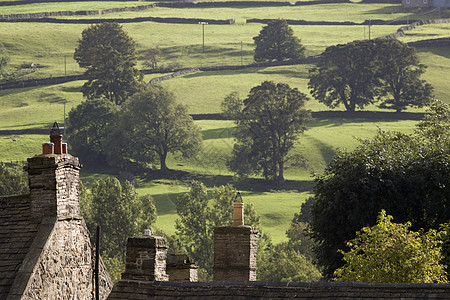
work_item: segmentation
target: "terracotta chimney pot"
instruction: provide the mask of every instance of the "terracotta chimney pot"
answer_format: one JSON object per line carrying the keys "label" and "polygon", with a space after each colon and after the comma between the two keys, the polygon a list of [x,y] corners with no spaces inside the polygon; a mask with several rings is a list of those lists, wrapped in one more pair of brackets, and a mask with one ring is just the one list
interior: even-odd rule
{"label": "terracotta chimney pot", "polygon": [[235,226],[240,226],[244,225],[243,205],[243,203],[233,203],[233,221],[232,225]]}

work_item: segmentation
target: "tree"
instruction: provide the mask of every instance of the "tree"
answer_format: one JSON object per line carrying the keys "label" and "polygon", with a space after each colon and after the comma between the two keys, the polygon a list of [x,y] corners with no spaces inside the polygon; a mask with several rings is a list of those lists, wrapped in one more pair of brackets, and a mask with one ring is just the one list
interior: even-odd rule
{"label": "tree", "polygon": [[335,277],[339,281],[381,283],[447,283],[444,267],[439,263],[442,257],[436,231],[422,232],[410,231],[411,223],[401,224],[392,223],[393,216],[387,215],[383,209],[378,216],[376,225],[372,227],[365,227],[356,233],[356,238],[346,243],[350,249],[348,252],[340,251],[344,256],[345,265],[335,271]]}
{"label": "tree", "polygon": [[236,120],[242,110],[243,105],[243,101],[239,98],[239,96],[238,92],[233,92],[231,93],[225,97],[221,104],[222,114],[225,118],[233,119]]}
{"label": "tree", "polygon": [[253,38],[256,47],[254,58],[256,62],[267,61],[273,61],[271,60],[281,61],[289,59],[300,59],[304,57],[305,49],[298,38],[294,36],[294,33],[291,27],[287,24],[286,20],[280,19],[269,21],[268,25],[263,28],[257,36]]}
{"label": "tree", "polygon": [[338,249],[347,249],[345,242],[355,238],[355,232],[365,226],[375,225],[378,212],[384,209],[394,216],[399,222],[411,222],[413,230],[426,229],[438,229],[440,224],[447,222],[450,214],[450,176],[450,151],[450,106],[436,101],[430,108],[432,114],[419,124],[417,130],[411,135],[380,130],[372,140],[361,141],[361,145],[351,152],[338,151],[323,173],[315,176],[314,190],[316,200],[312,208],[311,231],[317,243],[315,251],[318,262],[323,268],[327,276],[331,277],[334,271],[342,265],[342,254],[338,253]]}
{"label": "tree", "polygon": [[132,40],[118,23],[110,23],[107,22],[93,25],[83,31],[74,54],[74,58],[81,68],[86,68],[85,74],[89,80],[82,87],[83,96],[90,100],[98,98],[105,98],[114,103],[120,105],[131,95],[143,88],[142,75],[136,67],[136,53],[134,40]]}
{"label": "tree", "polygon": [[174,95],[168,91],[160,87],[153,86],[142,92],[134,95],[125,103],[120,115],[122,131],[127,133],[129,148],[135,151],[132,155],[137,161],[154,161],[156,155],[159,160],[161,172],[167,172],[166,158],[169,153],[180,153],[185,157],[193,157],[201,150],[202,140],[199,129],[194,123],[185,106],[176,103]]}
{"label": "tree", "polygon": [[158,63],[160,59],[160,58],[163,54],[162,50],[157,46],[157,47],[149,49],[148,50],[144,52],[144,57],[146,60],[144,63],[144,65],[149,67],[154,70],[158,69]]}
{"label": "tree", "polygon": [[86,101],[72,109],[69,113],[68,140],[70,144],[72,153],[82,158],[85,163],[106,163],[105,159],[108,149],[105,145],[108,138],[109,131],[112,125],[116,123],[117,107],[106,99],[95,99]]}
{"label": "tree", "polygon": [[244,107],[236,120],[237,128],[235,133],[237,140],[233,150],[232,157],[228,163],[229,168],[240,175],[258,174],[262,171],[264,178],[279,184],[284,183],[284,165],[288,153],[299,136],[305,129],[305,123],[310,120],[310,112],[303,109],[307,96],[294,88],[290,88],[287,84],[265,81],[260,85],[252,88],[247,98],[244,102]]}
{"label": "tree", "polygon": [[[178,198],[176,203],[179,219],[176,220],[175,227],[181,243],[188,254],[199,266],[202,270],[202,276],[205,280],[211,278],[213,269],[213,233],[216,226],[228,225],[232,223],[233,203],[236,196],[237,192],[233,187],[229,185],[217,187],[213,188],[213,206],[209,205],[209,200],[207,188],[201,182],[193,181],[190,192],[183,195]],[[257,227],[259,224],[259,218],[249,202],[244,205],[245,224]]]}
{"label": "tree", "polygon": [[91,232],[95,232],[96,226],[100,226],[101,232],[101,246],[102,256],[109,271],[111,271],[113,279],[117,281],[124,266],[126,245],[127,238],[134,235],[141,234],[145,228],[149,228],[156,220],[156,208],[154,200],[148,195],[141,197],[138,196],[133,186],[127,181],[122,184],[115,178],[109,178],[98,180],[92,184],[90,194],[82,188],[81,195],[82,213]]}
{"label": "tree", "polygon": [[0,81],[1,81],[5,80],[8,76],[8,64],[10,60],[9,56],[7,56],[5,49],[2,43],[0,43]]}
{"label": "tree", "polygon": [[416,106],[421,107],[432,99],[432,89],[431,85],[420,79],[420,75],[424,73],[426,65],[420,64],[418,56],[414,48],[407,45],[396,39],[375,39],[377,68],[378,75],[383,83],[380,90],[380,98],[385,98],[379,107],[394,109],[399,113],[408,106]]}
{"label": "tree", "polygon": [[373,41],[356,41],[354,42],[328,47],[322,54],[319,62],[316,67],[310,70],[309,81],[308,85],[313,96],[320,102],[332,108],[338,107],[342,103],[348,111],[354,112],[357,107],[361,109],[365,106],[374,102],[374,98],[377,93],[377,87],[380,83],[375,75],[375,56],[376,52]]}
{"label": "tree", "polygon": [[0,196],[14,195],[18,195],[25,194],[29,192],[28,185],[28,180],[27,175],[21,168],[12,166],[13,167],[7,167],[4,163],[0,162]]}

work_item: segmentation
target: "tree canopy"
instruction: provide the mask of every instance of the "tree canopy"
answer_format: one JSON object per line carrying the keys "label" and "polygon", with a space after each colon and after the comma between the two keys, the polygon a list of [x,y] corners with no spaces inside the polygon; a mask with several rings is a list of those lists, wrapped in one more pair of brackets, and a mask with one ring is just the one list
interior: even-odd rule
{"label": "tree canopy", "polygon": [[[178,197],[176,205],[179,219],[176,220],[175,227],[177,231],[177,235],[183,247],[191,258],[197,263],[202,270],[201,276],[203,280],[210,279],[212,275],[213,268],[214,228],[218,226],[228,225],[232,223],[233,206],[232,204],[236,196],[237,192],[232,186],[227,185],[214,188],[212,197],[213,205],[209,204],[210,200],[207,189],[201,182],[193,181],[190,192]],[[246,225],[250,225],[256,227],[259,225],[259,218],[250,203],[245,203],[244,208],[244,221]]]}
{"label": "tree canopy", "polygon": [[374,102],[374,98],[376,94],[377,80],[373,75],[374,65],[375,49],[373,46],[373,41],[356,41],[350,43],[337,45],[329,47],[322,53],[320,60],[316,67],[310,70],[310,80],[308,85],[313,96],[320,102],[332,108],[338,107],[342,103],[348,111],[354,111],[357,107],[362,109],[365,106]]}
{"label": "tree canopy", "polygon": [[440,245],[436,230],[431,230],[427,232],[417,232],[409,230],[411,223],[401,224],[392,223],[393,216],[386,215],[386,211],[382,210],[377,217],[377,224],[372,227],[365,227],[358,231],[355,238],[346,243],[350,250],[346,252],[341,250],[345,265],[335,271],[335,279],[339,281],[379,283],[443,283],[447,282],[444,266],[439,262],[442,258]]}
{"label": "tree canopy", "polygon": [[379,96],[383,101],[380,106],[384,108],[394,109],[398,112],[402,111],[408,106],[416,106],[421,107],[431,100],[432,96],[432,89],[431,85],[420,79],[420,75],[424,73],[425,69],[425,65],[421,64],[415,49],[395,39],[380,39],[375,40],[376,54],[376,74],[381,80],[382,84],[379,91]]}
{"label": "tree canopy", "polygon": [[284,182],[284,165],[288,153],[292,148],[299,135],[305,130],[305,123],[309,121],[311,117],[309,111],[303,109],[304,105],[308,98],[295,88],[290,88],[287,84],[265,81],[260,85],[252,88],[248,96],[244,101],[244,107],[236,119],[237,128],[235,133],[237,140],[233,150],[232,156],[228,163],[229,168],[240,175],[258,174],[262,172],[265,178],[278,184]]}
{"label": "tree canopy", "polygon": [[291,59],[299,59],[304,57],[305,48],[302,45],[299,39],[295,36],[291,27],[287,24],[286,20],[280,19],[276,19],[269,22],[260,32],[257,37],[253,37],[256,48],[254,58],[256,62],[267,61],[273,61],[271,60],[281,61]]}
{"label": "tree canopy", "polygon": [[435,102],[431,107],[431,114],[418,124],[417,129],[413,134],[406,134],[379,130],[373,139],[363,141],[355,150],[348,152],[338,151],[322,175],[315,176],[315,202],[312,208],[312,219],[310,223],[313,235],[317,243],[316,253],[319,264],[323,267],[326,274],[331,277],[334,271],[342,265],[342,255],[337,252],[338,249],[345,249],[345,242],[355,237],[355,232],[365,226],[375,225],[378,212],[384,209],[394,216],[399,222],[411,222],[413,230],[439,228],[439,224],[447,222],[450,214],[450,176],[450,132],[450,107],[442,102]]}
{"label": "tree canopy", "polygon": [[90,194],[82,188],[81,195],[82,193],[81,201],[82,213],[91,232],[95,232],[96,226],[100,226],[101,232],[101,241],[102,257],[115,282],[120,278],[120,274],[123,270],[125,259],[126,242],[128,237],[142,233],[144,229],[149,228],[156,220],[156,208],[154,200],[148,195],[141,197],[138,196],[133,186],[127,181],[121,184],[118,179],[109,177],[109,178],[97,180],[92,184]]}
{"label": "tree canopy", "polygon": [[106,145],[108,139],[109,131],[112,125],[116,123],[117,107],[106,99],[95,99],[82,102],[81,104],[72,109],[69,113],[68,138],[71,148],[71,152],[75,155],[79,156],[85,163],[104,163],[108,149]]}
{"label": "tree canopy", "polygon": [[105,98],[114,103],[120,105],[131,95],[143,88],[142,75],[136,67],[136,47],[134,42],[118,23],[111,23],[107,22],[99,24],[95,24],[84,30],[75,50],[74,57],[80,67],[86,68],[85,74],[89,80],[83,85],[82,90],[84,97],[90,100],[98,98]]}
{"label": "tree canopy", "polygon": [[199,128],[195,125],[185,106],[176,103],[174,94],[160,87],[154,86],[132,96],[125,104],[120,114],[120,120],[118,129],[123,133],[125,140],[117,141],[123,145],[126,140],[132,158],[148,163],[154,161],[156,156],[159,161],[161,171],[165,173],[168,169],[166,163],[166,158],[169,153],[179,153],[186,157],[194,157],[201,149],[202,143],[202,139]]}
{"label": "tree canopy", "polygon": [[317,67],[310,69],[310,80],[308,85],[313,96],[319,101],[332,108],[338,107],[342,103],[347,111],[353,112],[358,108],[362,109],[366,106],[382,100],[380,107],[394,109],[398,112],[402,111],[408,106],[422,106],[432,99],[432,86],[419,78],[426,66],[420,64],[415,49],[395,39],[378,39],[376,40],[356,41],[329,47],[323,52]]}
{"label": "tree canopy", "polygon": [[8,166],[1,162],[0,163],[0,196],[13,195],[19,195],[28,193],[28,181],[27,174],[21,168],[14,166]]}

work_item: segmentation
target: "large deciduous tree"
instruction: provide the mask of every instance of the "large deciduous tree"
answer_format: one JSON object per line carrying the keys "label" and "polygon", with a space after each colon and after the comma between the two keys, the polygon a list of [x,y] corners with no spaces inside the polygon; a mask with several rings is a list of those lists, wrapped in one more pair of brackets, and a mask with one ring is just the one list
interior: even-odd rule
{"label": "large deciduous tree", "polygon": [[[211,279],[213,268],[214,227],[228,225],[232,223],[233,203],[237,192],[232,186],[228,185],[214,188],[211,201],[207,189],[201,182],[193,181],[190,192],[179,197],[176,202],[178,218],[175,225],[181,244],[188,254],[199,266],[202,270],[202,280]],[[249,202],[244,205],[245,224],[257,227],[259,224],[259,218]],[[212,205],[209,204],[212,200]]]}
{"label": "large deciduous tree", "polygon": [[292,148],[299,135],[305,130],[305,123],[311,119],[310,112],[303,108],[307,97],[295,88],[290,88],[287,84],[265,81],[260,85],[252,88],[247,98],[244,102],[244,107],[236,120],[237,128],[235,133],[237,140],[233,150],[232,156],[228,163],[229,168],[240,175],[258,174],[262,172],[265,179],[280,184],[284,182],[284,165],[288,153]]}
{"label": "large deciduous tree", "polygon": [[350,43],[337,45],[329,47],[322,53],[320,60],[316,67],[310,70],[310,80],[308,85],[313,96],[320,102],[332,108],[338,107],[342,103],[348,111],[353,112],[358,108],[362,109],[365,106],[374,102],[374,98],[377,93],[376,87],[380,84],[375,74],[375,55],[376,53],[373,41],[356,41]]}
{"label": "large deciduous tree", "polygon": [[153,86],[142,92],[136,94],[131,97],[123,107],[120,116],[121,131],[125,133],[126,141],[116,141],[120,143],[127,142],[131,152],[131,156],[139,161],[149,162],[153,162],[156,156],[159,161],[161,171],[164,172],[168,171],[166,160],[169,153],[180,153],[185,157],[193,157],[201,150],[202,142],[201,134],[199,129],[194,123],[185,106],[176,103],[174,95],[168,91],[160,87]]}
{"label": "large deciduous tree", "polygon": [[72,153],[80,157],[85,163],[106,163],[105,159],[109,149],[106,145],[111,125],[116,123],[117,119],[117,114],[118,108],[112,103],[105,99],[95,99],[82,102],[81,104],[71,110],[69,114],[68,139]]}
{"label": "large deciduous tree", "polygon": [[325,170],[324,174],[315,176],[315,202],[312,208],[312,218],[310,225],[317,244],[316,251],[318,261],[330,278],[334,271],[342,265],[342,255],[337,252],[338,249],[346,249],[345,241],[355,238],[355,232],[365,226],[375,225],[378,212],[384,209],[402,223],[410,221],[413,230],[424,229],[438,229],[440,224],[447,222],[450,214],[450,140],[450,106],[436,101],[431,107],[431,114],[418,125],[418,129],[411,135],[395,132],[379,131],[373,139],[362,141],[361,145],[351,152],[339,151]]}
{"label": "large deciduous tree", "polygon": [[304,57],[305,48],[302,45],[299,39],[295,36],[291,27],[287,24],[286,20],[280,19],[276,19],[269,22],[260,32],[257,36],[253,38],[256,47],[254,58],[256,62],[267,61],[274,61],[272,60],[281,61],[291,59],[299,59]]}
{"label": "large deciduous tree", "polygon": [[416,106],[421,107],[432,99],[432,89],[431,85],[420,79],[420,75],[424,73],[426,65],[420,64],[418,56],[414,48],[407,45],[396,39],[380,39],[375,40],[376,54],[376,68],[377,76],[381,79],[382,83],[379,97],[384,100],[379,107],[394,109],[399,113],[408,106]]}
{"label": "large deciduous tree", "polygon": [[112,23],[107,22],[93,25],[83,31],[74,54],[74,58],[81,68],[86,68],[85,74],[89,80],[82,87],[83,94],[87,99],[106,98],[119,106],[131,95],[143,88],[142,75],[136,67],[136,49],[134,42],[118,23]]}
{"label": "large deciduous tree", "polygon": [[403,224],[392,223],[393,216],[387,215],[383,209],[378,216],[376,225],[372,227],[365,227],[358,231],[355,238],[346,243],[350,250],[346,252],[340,251],[344,256],[345,265],[335,271],[335,277],[337,281],[380,283],[447,283],[444,267],[440,262],[442,258],[440,243],[435,229],[427,232],[417,232],[409,230],[411,226],[410,222]]}

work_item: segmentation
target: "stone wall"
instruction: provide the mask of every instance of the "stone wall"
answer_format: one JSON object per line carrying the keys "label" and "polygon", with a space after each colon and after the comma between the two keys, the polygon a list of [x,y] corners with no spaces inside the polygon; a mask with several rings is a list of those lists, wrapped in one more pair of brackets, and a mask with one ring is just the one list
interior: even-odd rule
{"label": "stone wall", "polygon": [[257,243],[257,228],[249,226],[221,226],[214,228],[214,280],[217,281],[231,280],[248,281],[252,281],[256,280],[256,265]]}
{"label": "stone wall", "polygon": [[[90,234],[83,220],[81,219],[71,219],[56,222],[29,280],[22,299],[93,299],[95,295],[93,271],[94,269],[94,252],[90,240]],[[106,299],[110,292],[113,284],[102,262],[101,261],[99,275],[101,299]]]}

